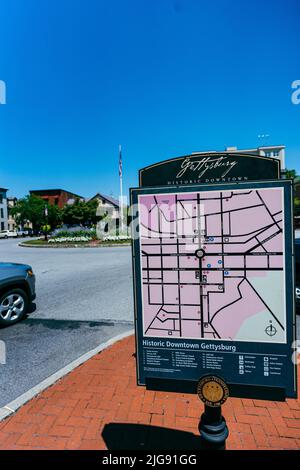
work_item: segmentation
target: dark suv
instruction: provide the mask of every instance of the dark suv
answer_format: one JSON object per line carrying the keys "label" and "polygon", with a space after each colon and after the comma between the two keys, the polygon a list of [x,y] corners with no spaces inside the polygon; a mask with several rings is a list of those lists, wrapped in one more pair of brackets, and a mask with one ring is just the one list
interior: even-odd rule
{"label": "dark suv", "polygon": [[36,298],[35,289],[35,277],[31,266],[23,264],[11,263],[0,263],[0,326],[6,326],[14,324],[22,318],[28,312],[32,302]]}

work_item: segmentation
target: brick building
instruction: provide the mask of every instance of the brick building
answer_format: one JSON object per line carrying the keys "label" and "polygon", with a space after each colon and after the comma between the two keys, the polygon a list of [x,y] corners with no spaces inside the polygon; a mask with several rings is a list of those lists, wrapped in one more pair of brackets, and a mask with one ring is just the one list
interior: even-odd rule
{"label": "brick building", "polygon": [[75,199],[83,199],[82,197],[74,193],[60,189],[48,189],[43,190],[31,190],[30,193],[31,195],[35,195],[40,197],[51,205],[55,205],[59,207],[60,208],[64,207],[65,204],[70,203],[68,204],[73,203]]}

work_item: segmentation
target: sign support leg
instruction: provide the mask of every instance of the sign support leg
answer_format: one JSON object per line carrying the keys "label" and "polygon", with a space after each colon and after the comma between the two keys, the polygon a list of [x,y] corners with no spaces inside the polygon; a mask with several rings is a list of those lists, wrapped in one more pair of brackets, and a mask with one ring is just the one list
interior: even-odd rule
{"label": "sign support leg", "polygon": [[212,407],[205,404],[205,408],[200,420],[198,429],[199,429],[201,441],[201,449],[212,450],[225,450],[226,446],[226,440],[229,434],[228,428],[225,419],[222,415],[221,406]]}

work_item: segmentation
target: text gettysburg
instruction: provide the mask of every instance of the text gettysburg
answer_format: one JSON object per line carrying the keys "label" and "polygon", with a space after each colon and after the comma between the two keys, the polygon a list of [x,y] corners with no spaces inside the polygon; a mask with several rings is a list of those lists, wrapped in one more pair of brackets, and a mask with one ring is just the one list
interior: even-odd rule
{"label": "text gettysburg", "polygon": [[143,346],[146,347],[172,348],[181,349],[208,350],[219,351],[223,351],[236,352],[236,346],[222,343],[218,344],[204,342],[200,343],[173,342],[168,340],[153,340],[143,339]]}

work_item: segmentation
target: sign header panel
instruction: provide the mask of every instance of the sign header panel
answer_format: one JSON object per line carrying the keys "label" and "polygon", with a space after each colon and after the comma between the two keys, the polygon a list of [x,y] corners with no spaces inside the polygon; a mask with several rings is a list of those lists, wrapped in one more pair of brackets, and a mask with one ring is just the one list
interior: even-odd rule
{"label": "sign header panel", "polygon": [[235,182],[265,180],[269,179],[271,180],[280,178],[280,161],[277,159],[255,155],[235,153],[212,153],[202,154],[193,154],[164,161],[151,165],[140,170],[139,177],[141,187],[149,187],[165,185],[204,184]]}
{"label": "sign header panel", "polygon": [[157,378],[198,381],[203,375],[217,373],[222,376],[226,383],[281,388],[286,396],[296,396],[295,366],[292,362],[293,322],[293,241],[291,211],[291,181],[275,181],[262,183],[242,183],[238,185],[194,186],[176,188],[132,189],[132,203],[138,205],[138,219],[139,237],[134,242],[134,256],[137,346],[139,384],[145,384],[147,378]]}

